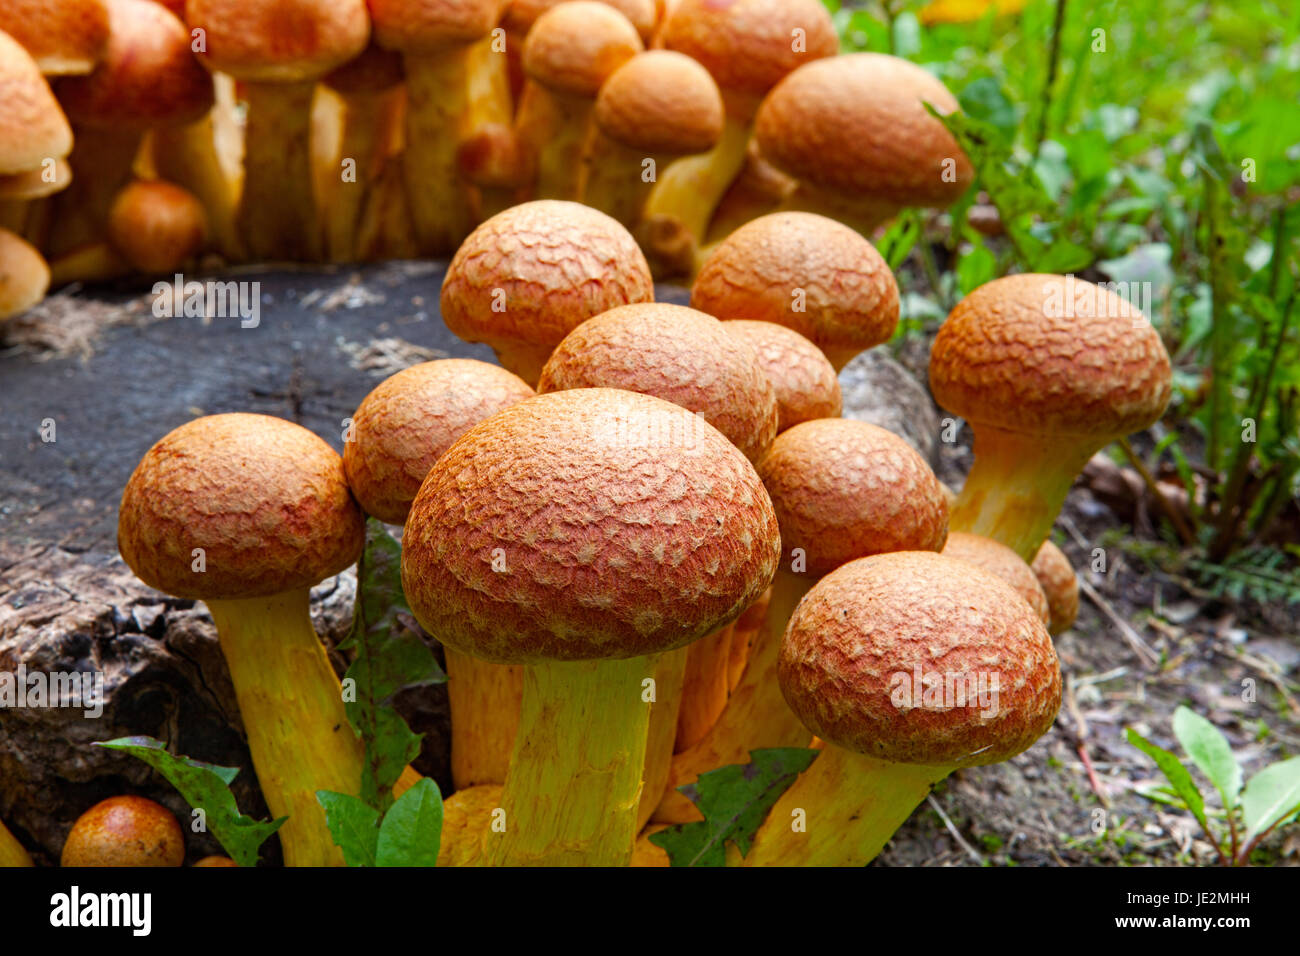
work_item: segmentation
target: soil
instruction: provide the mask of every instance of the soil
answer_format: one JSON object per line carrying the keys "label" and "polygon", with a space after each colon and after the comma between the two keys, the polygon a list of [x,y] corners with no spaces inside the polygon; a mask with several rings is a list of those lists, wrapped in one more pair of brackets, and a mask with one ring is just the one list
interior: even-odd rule
{"label": "soil", "polygon": [[[298,421],[341,449],[342,422],[380,378],[415,361],[454,355],[492,360],[488,349],[459,342],[439,320],[437,299],[444,266],[438,263],[393,263],[328,271],[251,270],[229,278],[261,282],[262,316],[257,329],[244,329],[237,319],[156,318],[141,285],[60,292],[28,316],[0,326],[0,543],[9,553],[49,547],[98,567],[115,561],[116,506],[133,466],[156,438],[195,415],[237,410],[266,412]],[[1171,714],[1180,703],[1193,707],[1225,731],[1249,774],[1276,760],[1300,752],[1300,644],[1294,608],[1207,598],[1190,583],[1134,558],[1133,535],[1084,488],[1076,486],[1053,533],[1095,596],[1083,596],[1077,625],[1057,639],[1068,698],[1055,727],[1028,752],[1005,764],[963,771],[947,779],[896,836],[874,865],[1171,865],[1213,862],[1213,853],[1190,816],[1140,795],[1161,780],[1153,764],[1123,738],[1130,726],[1166,749],[1178,749],[1171,732]],[[969,431],[963,427],[954,441],[937,444],[939,477],[958,488],[970,462]],[[1292,832],[1266,842],[1260,861],[1300,864],[1300,836]],[[928,342],[913,340],[897,353],[902,365],[922,374]],[[0,561],[0,606],[10,597],[9,566]],[[662,286],[660,299],[685,303],[686,289]],[[421,729],[437,734],[437,707]],[[53,422],[55,441],[41,438]],[[201,610],[174,609],[204,619]]]}

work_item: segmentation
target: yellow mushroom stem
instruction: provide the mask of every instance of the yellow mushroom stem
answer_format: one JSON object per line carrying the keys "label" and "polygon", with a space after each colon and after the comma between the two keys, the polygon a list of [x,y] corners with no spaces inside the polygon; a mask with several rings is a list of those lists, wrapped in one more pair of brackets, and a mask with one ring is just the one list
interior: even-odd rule
{"label": "yellow mushroom stem", "polygon": [[162,127],[153,131],[151,138],[153,164],[159,177],[187,189],[196,197],[205,210],[215,247],[229,261],[241,261],[242,247],[235,225],[238,186],[229,176],[218,154],[214,114],[225,107],[219,102],[209,113],[194,122],[174,127]]}
{"label": "yellow mushroom stem", "polygon": [[0,868],[32,867],[34,864],[29,854],[1,821],[0,823]]}
{"label": "yellow mushroom stem", "polygon": [[442,825],[437,867],[483,866],[486,840],[494,825],[494,815],[498,816],[502,806],[502,785],[482,785],[457,791],[444,801]]}
{"label": "yellow mushroom stem", "polygon": [[686,665],[674,746],[675,753],[687,750],[702,738],[714,724],[726,706],[730,689],[728,678],[735,624],[723,628],[690,645],[687,649]]}
{"label": "yellow mushroom stem", "polygon": [[661,654],[655,669],[655,699],[650,708],[642,792],[639,800],[636,824],[638,831],[644,827],[656,809],[668,784],[683,697],[685,676],[690,646]]}
{"label": "yellow mushroom stem", "polygon": [[837,220],[869,238],[875,230],[897,214],[903,208],[900,204],[881,199],[853,199],[822,191],[801,182],[770,212],[784,212],[797,211],[814,213]]}
{"label": "yellow mushroom stem", "polygon": [[451,767],[453,782],[457,790],[482,785],[504,783],[517,729],[523,678],[521,666],[490,663],[445,646],[445,664],[451,721]]}
{"label": "yellow mushroom stem", "polygon": [[[390,131],[400,104],[400,94],[396,88],[377,92],[342,94],[342,129],[338,155],[331,164],[329,187],[322,197],[326,249],[329,261],[341,263],[356,261],[363,211],[376,193],[378,177],[390,148]],[[350,162],[348,179],[344,179],[343,162]]]}
{"label": "yellow mushroom stem", "polygon": [[583,199],[584,159],[594,102],[593,98],[550,91],[531,81],[524,88],[516,121],[521,146],[533,173],[533,198],[575,201]]}
{"label": "yellow mushroom stem", "polygon": [[749,853],[742,858],[734,846],[728,848],[728,866],[862,866],[874,859],[937,782],[956,768],[885,762],[829,744],[776,803],[757,832]]}
{"label": "yellow mushroom stem", "polygon": [[728,114],[719,143],[710,152],[677,160],[658,173],[658,180],[647,199],[643,211],[644,220],[658,217],[679,222],[694,240],[697,248],[703,244],[709,222],[730,185],[744,167],[750,135],[750,123]]}
{"label": "yellow mushroom stem", "polygon": [[312,107],[316,84],[309,82],[279,84],[249,83],[244,85],[246,107],[245,146],[245,177],[237,220],[245,251],[253,259],[263,261],[315,261],[321,259],[321,242],[311,159]]}
{"label": "yellow mushroom stem", "polygon": [[279,832],[287,866],[343,866],[343,856],[330,834],[316,794],[320,789],[350,794],[359,793],[364,749],[348,723],[339,681],[311,624],[307,588],[269,597],[207,601],[231,676],[259,784],[273,816],[289,818]]}
{"label": "yellow mushroom stem", "polygon": [[748,608],[741,615],[736,621],[732,637],[728,667],[728,690],[729,694],[735,690],[742,678],[750,656],[752,645],[763,626],[769,608],[771,593],[769,588]]}
{"label": "yellow mushroom stem", "polygon": [[525,666],[520,723],[502,797],[504,831],[489,831],[485,855],[492,865],[579,866],[627,866],[637,833],[637,810],[642,784],[650,708],[644,697],[646,682],[654,675],[658,655],[621,660],[543,661]]}
{"label": "yellow mushroom stem", "polygon": [[435,55],[408,55],[404,58],[407,92],[405,171],[407,195],[416,238],[423,253],[436,255],[452,253],[473,228],[474,216],[470,192],[459,176],[457,153],[460,140],[483,121],[481,113],[494,117],[500,112],[489,97],[484,97],[478,87],[483,55],[477,43],[446,48]]}
{"label": "yellow mushroom stem", "polygon": [[[509,68],[505,51],[497,49],[497,39],[490,35],[472,46],[469,53],[469,87],[470,121],[462,125],[459,139],[463,139],[478,130],[490,126],[510,129],[514,119],[514,106],[509,77]],[[479,185],[474,220],[482,221],[517,203],[517,190],[507,187]]]}
{"label": "yellow mushroom stem", "polygon": [[384,259],[412,259],[417,257],[417,249],[406,191],[404,170],[407,155],[403,152],[387,156],[375,177],[375,183],[362,212],[356,244],[356,261],[372,261]]}
{"label": "yellow mushroom stem", "polygon": [[674,157],[667,154],[648,153],[616,142],[593,126],[586,160],[587,166],[582,201],[614,218],[630,230],[634,229],[661,172],[666,172]]}
{"label": "yellow mushroom stem", "polygon": [[105,281],[128,274],[132,268],[107,241],[98,241],[73,250],[50,261],[51,284],[56,287],[72,282],[90,282]]}
{"label": "yellow mushroom stem", "polygon": [[982,424],[974,426],[975,461],[950,516],[950,530],[983,535],[1005,544],[1030,563],[1050,531],[1073,482],[1093,453],[1105,445],[1085,436],[1058,434],[1021,434]]}
{"label": "yellow mushroom stem", "polygon": [[[347,720],[341,686],[311,622],[307,588],[269,597],[205,601],[216,625],[236,695],[258,781],[272,815],[290,817],[279,831],[286,866],[342,866],[344,861],[326,826],[324,811],[315,797],[319,789],[357,795],[360,789],[364,749]],[[408,766],[392,789],[396,798],[422,778]]]}
{"label": "yellow mushroom stem", "polygon": [[778,684],[776,666],[784,630],[797,604],[817,580],[781,568],[772,583],[772,596],[763,626],[754,641],[744,673],[722,712],[704,737],[693,746],[674,756],[668,787],[653,817],[655,822],[682,823],[702,819],[698,809],[676,788],[693,782],[700,774],[723,766],[748,763],[750,749],[801,745],[807,742],[808,733],[786,704]]}

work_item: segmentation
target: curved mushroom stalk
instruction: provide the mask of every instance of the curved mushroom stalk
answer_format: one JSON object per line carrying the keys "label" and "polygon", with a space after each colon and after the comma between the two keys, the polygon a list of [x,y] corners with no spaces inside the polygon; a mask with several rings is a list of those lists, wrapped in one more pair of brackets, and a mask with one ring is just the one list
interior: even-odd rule
{"label": "curved mushroom stalk", "polygon": [[315,261],[321,257],[320,230],[311,157],[312,105],[316,84],[312,82],[272,84],[248,83],[244,86],[246,107],[244,184],[236,220],[250,257],[265,261]]}
{"label": "curved mushroom stalk", "polygon": [[481,785],[500,784],[505,781],[518,727],[523,678],[522,667],[483,661],[449,647],[444,647],[445,667],[452,725],[451,768],[454,785],[458,790]]}
{"label": "curved mushroom stalk", "polygon": [[637,811],[637,831],[641,830],[650,819],[661,800],[669,779],[680,714],[684,699],[684,686],[689,647],[661,654],[654,672],[656,693],[650,709],[642,790]]}
{"label": "curved mushroom stalk", "polygon": [[350,794],[359,793],[364,749],[347,720],[340,683],[311,623],[308,590],[303,589],[271,597],[205,601],[217,626],[222,650],[231,674],[258,781],[273,817],[289,816],[280,833],[287,866],[343,866],[343,858],[326,825],[325,814],[315,795],[320,789]]}
{"label": "curved mushroom stalk", "polygon": [[677,722],[674,752],[681,752],[691,747],[706,734],[726,707],[730,691],[729,678],[733,638],[737,627],[733,623],[688,647],[682,690],[682,702]]}

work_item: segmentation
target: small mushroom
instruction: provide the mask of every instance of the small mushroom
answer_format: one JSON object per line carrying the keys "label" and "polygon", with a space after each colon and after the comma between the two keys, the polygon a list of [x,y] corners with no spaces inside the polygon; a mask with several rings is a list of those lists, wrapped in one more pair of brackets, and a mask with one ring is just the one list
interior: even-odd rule
{"label": "small mushroom", "polygon": [[[880,554],[852,562],[827,575],[798,606],[785,633],[778,666],[780,691],[807,730],[826,743],[820,754],[772,808],[742,863],[747,866],[862,866],[874,858],[937,781],[959,767],[1001,762],[1028,748],[1052,726],[1061,703],[1061,670],[1051,640],[1037,615],[1006,583],[980,568],[931,552]],[[794,808],[804,808],[807,826],[797,831],[790,824]]]}
{"label": "small mushroom", "polygon": [[95,805],[79,817],[69,833],[62,850],[61,863],[62,867],[178,867],[183,864],[185,852],[183,833],[175,817],[168,809],[149,799],[129,795],[109,798]]}
{"label": "small mushroom", "polygon": [[1078,579],[1068,558],[1058,546],[1048,539],[1042,545],[1031,563],[1031,567],[1045,593],[1049,609],[1049,633],[1054,637],[1068,630],[1075,622],[1079,608],[1079,594]]}
{"label": "small mushroom", "polygon": [[727,332],[749,343],[756,353],[760,367],[771,382],[776,396],[778,412],[778,434],[798,424],[816,419],[841,417],[842,409],[842,394],[835,368],[820,349],[804,336],[785,326],[770,322],[739,319],[725,322],[723,326]]}
{"label": "small mushroom", "polygon": [[989,538],[964,532],[955,531],[950,533],[941,554],[969,563],[996,576],[1013,588],[1040,618],[1046,627],[1049,622],[1049,606],[1047,597],[1035,573],[1025,561],[1009,548]]}

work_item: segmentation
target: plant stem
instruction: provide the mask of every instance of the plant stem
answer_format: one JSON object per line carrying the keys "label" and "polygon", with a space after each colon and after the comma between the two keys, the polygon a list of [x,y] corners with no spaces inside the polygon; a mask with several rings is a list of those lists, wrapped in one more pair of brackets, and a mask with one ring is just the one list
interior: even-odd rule
{"label": "plant stem", "polygon": [[1183,518],[1169,502],[1145,464],[1131,446],[1127,438],[1120,438],[1117,443],[1143,480],[1149,492],[1173,525],[1184,545],[1190,545],[1196,542],[1195,532],[1186,524]]}
{"label": "plant stem", "polygon": [[1048,63],[1048,73],[1041,97],[1042,106],[1034,144],[1033,155],[1036,160],[1046,136],[1052,101],[1052,94],[1058,71],[1060,44],[1067,0],[1056,0]]}

